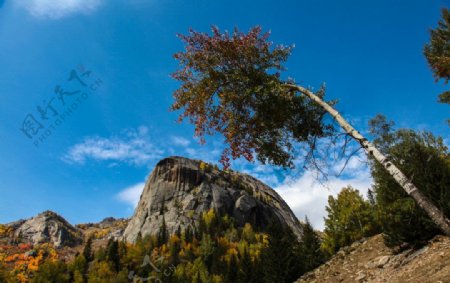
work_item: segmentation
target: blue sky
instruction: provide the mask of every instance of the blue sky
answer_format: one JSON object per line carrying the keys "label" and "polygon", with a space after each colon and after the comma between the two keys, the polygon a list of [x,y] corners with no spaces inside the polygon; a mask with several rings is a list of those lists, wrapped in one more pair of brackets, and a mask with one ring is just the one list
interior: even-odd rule
{"label": "blue sky", "polygon": [[[423,44],[429,40],[428,30],[436,25],[442,7],[448,6],[448,1],[177,1],[138,0],[118,1],[95,0],[0,0],[0,87],[2,100],[0,106],[0,223],[28,217],[47,209],[55,210],[73,223],[98,221],[107,216],[130,217],[146,177],[160,158],[171,155],[180,155],[212,161],[218,160],[222,146],[220,137],[210,138],[206,146],[200,146],[193,138],[193,128],[186,123],[176,124],[177,113],[169,112],[173,92],[179,85],[168,76],[178,67],[172,55],[183,47],[175,34],[187,32],[189,28],[207,32],[212,24],[230,30],[235,26],[245,30],[257,24],[272,32],[271,38],[275,43],[292,44],[296,46],[287,66],[287,74],[303,85],[317,87],[326,82],[329,99],[339,99],[338,109],[360,128],[366,127],[367,121],[377,113],[383,113],[402,127],[427,129],[448,139],[450,129],[445,122],[449,117],[449,106],[436,103],[438,95],[447,86],[435,82],[422,54]],[[296,173],[286,181],[271,167],[237,161],[234,168],[253,174],[275,187],[301,219],[307,213],[316,227],[321,228],[326,196],[350,183],[365,192],[371,183],[366,166],[354,160],[343,176],[330,178],[329,189],[317,185],[311,172]],[[40,131],[30,139],[21,129],[26,119]],[[39,106],[47,110],[47,120],[40,120]],[[67,112],[64,120],[56,121],[55,111],[59,114]],[[72,71],[79,76],[81,83],[73,77],[68,81]],[[50,102],[53,109],[43,107]],[[44,129],[37,128],[39,120]],[[45,136],[36,142],[47,129]]]}

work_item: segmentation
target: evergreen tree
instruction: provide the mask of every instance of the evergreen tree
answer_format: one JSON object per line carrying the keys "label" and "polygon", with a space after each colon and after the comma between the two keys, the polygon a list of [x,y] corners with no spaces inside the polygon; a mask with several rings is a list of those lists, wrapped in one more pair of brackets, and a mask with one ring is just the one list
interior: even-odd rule
{"label": "evergreen tree", "polygon": [[208,270],[211,270],[212,265],[213,261],[213,257],[215,250],[215,246],[213,241],[210,235],[205,233],[202,238],[201,242],[200,243],[200,254],[203,261]]}
{"label": "evergreen tree", "polygon": [[207,231],[207,226],[205,222],[204,217],[200,217],[200,219],[198,221],[198,227],[196,227],[197,229],[195,231],[195,238],[200,241],[201,241],[202,237]]}
{"label": "evergreen tree", "polygon": [[268,225],[269,240],[269,244],[267,248],[263,250],[263,254],[262,254],[264,265],[264,282],[292,282],[298,279],[298,278],[302,273],[301,263],[299,261],[299,243],[296,237],[290,229],[286,227],[282,227],[280,223],[273,221]]}
{"label": "evergreen tree", "polygon": [[300,258],[299,262],[300,262],[303,268],[302,273],[307,272],[315,268],[324,263],[326,258],[324,254],[321,249],[321,241],[317,234],[314,230],[307,217],[305,217],[305,223],[303,226],[303,234],[302,239],[300,243]]}
{"label": "evergreen tree", "polygon": [[[371,131],[377,137],[375,141],[384,150],[391,160],[399,164],[404,172],[408,172],[411,179],[423,189],[423,193],[443,211],[446,215],[450,217],[450,155],[444,143],[442,138],[433,136],[430,132],[415,132],[407,129],[393,130],[393,123],[387,122],[385,117],[379,115],[371,121]],[[387,175],[374,161],[371,166],[374,183],[374,189],[380,220],[387,244],[391,246],[406,243],[413,245],[421,245],[440,232],[439,228],[401,188],[396,183],[391,176]]]}
{"label": "evergreen tree", "polygon": [[103,261],[107,261],[107,252],[105,248],[104,247],[100,247],[95,253],[94,258],[93,256],[93,261],[101,262]]}
{"label": "evergreen tree", "polygon": [[93,235],[89,236],[85,244],[83,251],[83,255],[87,262],[89,263],[93,258],[92,251],[92,247]]}
{"label": "evergreen tree", "polygon": [[191,226],[192,225],[188,225],[185,230],[184,233],[184,240],[187,242],[192,242],[192,240],[194,236],[194,231],[192,231]]}
{"label": "evergreen tree", "polygon": [[111,262],[114,271],[117,272],[120,270],[120,262],[119,249],[119,245],[118,241],[114,240],[115,239],[110,239],[107,245],[107,250],[106,248],[107,254],[107,260]]}
{"label": "evergreen tree", "polygon": [[163,244],[167,243],[168,239],[168,233],[166,224],[164,215],[163,214],[162,224],[161,222],[160,228],[158,234],[158,246],[162,246]]}
{"label": "evergreen tree", "polygon": [[[443,79],[447,83],[450,78],[450,11],[445,7],[442,11],[442,19],[438,23],[438,27],[435,29],[430,31],[431,38],[429,43],[425,45],[424,52],[426,58],[430,66],[437,81]],[[450,104],[450,91],[447,91],[439,95],[439,101],[442,103],[446,103]]]}
{"label": "evergreen tree", "polygon": [[253,282],[257,283],[264,282],[264,270],[265,268],[264,259],[261,255],[259,258],[255,259],[255,260],[253,263],[253,268],[252,272]]}
{"label": "evergreen tree", "polygon": [[255,282],[253,266],[250,256],[247,250],[247,248],[245,248],[240,263],[239,282],[246,283],[251,282]]}
{"label": "evergreen tree", "polygon": [[238,278],[239,269],[238,266],[235,256],[232,256],[230,261],[226,275],[226,282],[237,282]]}
{"label": "evergreen tree", "polygon": [[170,263],[176,266],[179,262],[179,253],[181,249],[181,238],[176,234],[171,236],[170,240],[169,241],[170,247],[169,245],[170,255]]}

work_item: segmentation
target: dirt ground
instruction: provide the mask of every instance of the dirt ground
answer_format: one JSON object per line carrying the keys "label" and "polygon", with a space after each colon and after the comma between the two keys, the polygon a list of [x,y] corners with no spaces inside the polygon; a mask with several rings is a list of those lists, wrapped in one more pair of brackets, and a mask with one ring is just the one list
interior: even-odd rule
{"label": "dirt ground", "polygon": [[416,282],[425,283],[432,282],[439,283],[450,282],[450,239],[443,236],[438,236],[431,240],[428,245],[418,250],[406,250],[398,254],[394,254],[394,251],[384,245],[382,235],[378,235],[371,238],[362,240],[342,249],[331,259],[326,263],[301,277],[296,283],[317,282],[317,283],[328,282],[378,282],[401,283],[411,283]]}

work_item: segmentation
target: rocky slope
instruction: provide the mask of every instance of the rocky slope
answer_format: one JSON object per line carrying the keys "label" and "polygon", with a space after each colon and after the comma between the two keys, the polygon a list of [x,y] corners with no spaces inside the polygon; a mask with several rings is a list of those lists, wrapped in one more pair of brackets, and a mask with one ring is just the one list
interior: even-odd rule
{"label": "rocky slope", "polygon": [[342,249],[331,259],[326,263],[301,277],[296,283],[348,282],[376,282],[401,283],[450,282],[450,238],[439,236],[430,241],[428,245],[418,250],[409,249],[399,253],[385,246],[381,234],[371,238],[362,240],[354,243],[350,246]]}
{"label": "rocky slope", "polygon": [[30,219],[10,223],[9,225],[14,231],[14,238],[21,241],[28,242],[33,244],[50,243],[57,248],[64,246],[74,246],[82,243],[82,234],[80,230],[74,227],[65,220],[65,219],[54,212],[50,211],[45,211]]}
{"label": "rocky slope", "polygon": [[182,231],[188,226],[196,223],[203,213],[213,208],[219,215],[227,214],[235,219],[238,226],[242,226],[247,222],[256,227],[263,227],[271,221],[276,221],[290,228],[299,239],[302,235],[302,226],[283,199],[272,189],[249,175],[234,172],[222,171],[206,163],[181,157],[170,157],[160,161],[150,175],[148,179],[135,212],[124,232],[124,239],[129,242],[134,242],[139,235],[144,236],[157,233],[164,219],[169,233],[174,233],[179,227]]}

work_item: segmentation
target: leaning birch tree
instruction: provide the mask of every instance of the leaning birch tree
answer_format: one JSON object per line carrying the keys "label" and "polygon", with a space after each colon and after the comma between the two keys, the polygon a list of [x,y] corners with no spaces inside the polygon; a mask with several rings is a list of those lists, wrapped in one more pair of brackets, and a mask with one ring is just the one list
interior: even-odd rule
{"label": "leaning birch tree", "polygon": [[308,145],[311,152],[315,151],[319,145],[315,140],[336,135],[335,124],[326,116],[330,115],[346,134],[358,143],[370,157],[379,162],[408,194],[412,197],[446,235],[450,237],[450,222],[442,212],[422,193],[398,167],[359,132],[335,109],[335,102],[325,101],[323,88],[316,92],[295,83],[292,79],[284,80],[281,76],[284,66],[292,50],[291,46],[273,45],[269,40],[269,33],[264,33],[260,27],[253,27],[247,34],[236,29],[232,33],[226,32],[222,33],[217,27],[212,27],[212,34],[190,30],[187,35],[179,35],[185,46],[185,50],[174,55],[179,63],[179,68],[172,76],[182,84],[175,92],[172,110],[182,110],[179,120],[188,119],[195,127],[195,134],[203,143],[205,135],[222,134],[227,145],[222,154],[221,163],[227,168],[230,164],[230,158],[234,159],[243,157],[249,161],[259,160],[261,162],[290,168],[294,167],[295,147],[302,144]]}

